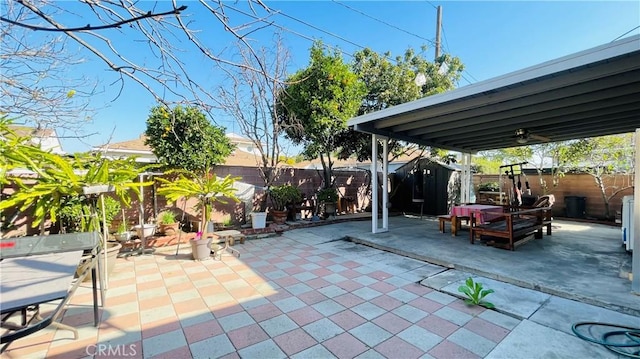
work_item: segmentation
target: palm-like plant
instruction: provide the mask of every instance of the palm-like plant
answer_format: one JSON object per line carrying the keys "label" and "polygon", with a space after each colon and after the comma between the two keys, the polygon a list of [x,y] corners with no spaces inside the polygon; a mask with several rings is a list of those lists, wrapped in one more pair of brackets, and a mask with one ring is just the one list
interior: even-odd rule
{"label": "palm-like plant", "polygon": [[236,190],[233,186],[235,181],[240,179],[240,177],[232,177],[229,175],[224,178],[220,179],[213,174],[208,172],[201,176],[195,174],[184,170],[174,170],[167,172],[167,174],[176,173],[178,177],[170,180],[162,178],[156,178],[162,185],[158,188],[157,193],[164,196],[168,200],[174,202],[181,198],[197,198],[200,212],[203,217],[200,230],[203,232],[206,227],[206,223],[210,218],[214,203],[217,202],[224,204],[228,203],[227,198],[232,200],[237,203],[239,200],[235,194]]}
{"label": "palm-like plant", "polygon": [[[18,206],[22,212],[33,206],[34,219],[31,225],[35,228],[49,218],[55,223],[59,212],[64,207],[68,199],[85,195],[89,187],[97,185],[104,186],[114,193],[124,206],[130,206],[131,192],[140,198],[139,186],[152,184],[136,182],[138,175],[148,167],[139,167],[134,158],[114,160],[104,158],[100,155],[78,154],[72,157],[66,157],[43,150],[38,146],[29,143],[29,138],[16,136],[9,128],[10,121],[1,121],[0,132],[7,140],[0,148],[0,156],[4,159],[2,163],[2,182],[7,183],[9,179],[17,185],[18,190],[7,199],[0,202],[0,210]],[[17,176],[6,175],[9,169],[22,168],[34,172],[33,183],[25,184],[25,180]],[[99,229],[99,220],[96,216],[90,220],[83,223],[81,230],[86,231]],[[94,199],[87,204],[93,209],[90,213],[96,213],[97,203]]]}

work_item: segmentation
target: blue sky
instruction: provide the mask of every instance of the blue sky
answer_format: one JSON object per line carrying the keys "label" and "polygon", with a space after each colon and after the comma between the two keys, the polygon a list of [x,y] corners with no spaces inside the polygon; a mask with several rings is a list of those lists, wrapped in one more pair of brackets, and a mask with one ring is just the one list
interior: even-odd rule
{"label": "blue sky", "polygon": [[[443,52],[459,57],[466,68],[460,87],[610,42],[634,28],[627,36],[640,34],[640,1],[613,2],[569,1],[565,2],[545,1],[532,2],[434,1],[327,1],[266,1],[270,9],[282,12],[271,17],[272,21],[290,31],[340,47],[345,53],[352,53],[360,49],[357,45],[371,48],[379,52],[389,51],[394,55],[400,55],[408,46],[418,50],[422,44],[430,46],[425,56],[431,60],[434,55],[432,43],[435,38],[436,6],[441,5],[443,10]],[[119,85],[110,85],[116,78],[100,61],[85,53],[87,64],[77,69],[98,80],[102,92],[92,98],[92,105],[99,109],[94,116],[93,124],[86,127],[85,133],[100,133],[84,140],[93,146],[105,143],[113,132],[112,143],[135,138],[143,132],[149,110],[154,104],[153,98],[135,83],[126,82],[121,95],[116,98],[120,89]],[[201,26],[211,40],[211,47],[229,45],[230,38],[194,1],[178,1],[178,5],[186,4],[189,8],[182,15],[189,14],[196,27]],[[292,54],[291,72],[308,65],[308,51],[312,41],[290,32],[284,32],[285,42]],[[207,70],[198,53],[184,53],[187,65],[202,67],[202,77],[212,89],[217,86],[215,69]],[[150,55],[138,44],[119,36],[128,55],[140,59],[146,59]],[[266,45],[275,28],[263,28],[251,35],[254,46]],[[87,150],[89,145],[77,141],[65,139],[62,144],[67,152]],[[218,118],[218,123],[226,127],[228,132],[240,132],[239,128],[231,121]],[[70,18],[68,26],[87,23],[80,12],[78,19]],[[228,10],[227,15],[234,21],[242,22],[242,15]],[[228,6],[246,8],[242,2],[227,2]],[[148,3],[151,10],[154,2],[140,2],[141,9]],[[349,41],[345,41],[326,33],[331,33]],[[346,54],[345,62],[352,59]]]}

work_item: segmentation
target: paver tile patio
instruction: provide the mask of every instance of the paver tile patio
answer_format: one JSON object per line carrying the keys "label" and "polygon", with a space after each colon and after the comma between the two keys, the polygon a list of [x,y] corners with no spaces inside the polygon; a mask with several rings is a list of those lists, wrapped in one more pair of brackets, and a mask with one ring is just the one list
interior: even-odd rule
{"label": "paver tile patio", "polygon": [[[12,343],[3,358],[87,357],[86,346],[102,343],[108,345],[133,345],[139,358],[193,357],[198,358],[316,358],[453,358],[476,358],[485,356],[506,338],[521,321],[482,307],[470,307],[456,297],[422,286],[396,274],[402,269],[365,260],[367,256],[379,255],[382,251],[346,242],[322,244],[322,237],[308,236],[302,231],[287,232],[281,237],[251,239],[234,247],[241,252],[240,259],[224,252],[221,260],[191,261],[188,247],[176,258],[171,252],[121,259],[111,277],[106,308],[101,308],[102,322],[97,330],[92,327],[92,313],[87,306],[92,300],[88,286],[82,285],[62,321],[80,327],[84,336],[80,340],[54,339],[70,337],[50,328]],[[377,257],[393,263],[388,253]]]}

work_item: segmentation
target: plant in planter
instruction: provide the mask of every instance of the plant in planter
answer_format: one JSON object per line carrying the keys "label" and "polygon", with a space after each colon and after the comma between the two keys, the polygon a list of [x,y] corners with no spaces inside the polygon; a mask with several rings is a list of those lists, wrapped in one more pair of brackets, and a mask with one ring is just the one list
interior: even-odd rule
{"label": "plant in planter", "polygon": [[118,241],[123,242],[129,241],[131,238],[131,232],[130,232],[128,227],[126,221],[122,221],[119,225],[116,232],[115,237]]}
{"label": "plant in planter", "polygon": [[36,147],[31,149],[33,157],[29,158],[22,157],[24,167],[34,172],[37,176],[34,185],[25,185],[20,177],[10,178],[19,186],[18,190],[0,204],[0,210],[17,206],[23,211],[30,207],[34,206],[34,219],[31,225],[35,228],[40,225],[43,231],[45,219],[49,218],[52,222],[56,222],[61,211],[69,204],[74,205],[74,198],[82,198],[83,205],[89,206],[92,215],[89,219],[81,222],[79,230],[84,232],[93,230],[100,231],[100,226],[98,193],[102,193],[106,191],[113,192],[119,201],[126,206],[130,206],[132,193],[140,197],[139,186],[146,186],[152,183],[140,183],[136,181],[138,174],[146,170],[143,166],[139,168],[134,159],[111,160],[103,158],[99,155],[79,154],[70,159],[53,153],[43,151]]}
{"label": "plant in planter", "polygon": [[166,210],[168,211],[163,211],[159,213],[158,218],[159,230],[166,235],[173,235],[177,233],[179,226],[176,216],[172,211]]}
{"label": "plant in planter", "polygon": [[271,212],[273,219],[276,224],[284,224],[288,215],[288,210],[287,206],[302,201],[302,193],[297,187],[290,185],[282,185],[280,186],[274,186],[270,188],[268,192],[272,205]]}
{"label": "plant in planter", "polygon": [[335,215],[336,211],[336,207],[338,198],[338,194],[335,188],[324,188],[319,191],[317,195],[317,199],[319,203],[323,205],[325,218]]}
{"label": "plant in planter", "polygon": [[500,190],[500,186],[498,182],[483,182],[485,183],[481,183],[478,187],[478,190],[481,191],[493,192],[497,192]]}
{"label": "plant in planter", "polygon": [[208,173],[200,175],[187,171],[181,170],[171,170],[166,174],[177,173],[177,178],[169,180],[164,178],[156,178],[161,184],[157,191],[158,194],[164,196],[169,201],[176,201],[181,198],[198,198],[198,210],[202,217],[201,228],[198,230],[206,234],[207,222],[210,220],[214,202],[218,202],[224,204],[228,203],[227,198],[232,200],[237,203],[239,200],[235,195],[236,190],[233,187],[234,182],[241,178],[228,176],[222,179],[218,179],[214,174]]}
{"label": "plant in planter", "polygon": [[214,202],[228,203],[224,198],[228,198],[237,203],[239,200],[235,195],[236,190],[233,187],[234,182],[240,178],[228,175],[223,179],[219,179],[213,174],[208,172],[200,176],[194,173],[182,170],[174,170],[167,173],[178,173],[177,178],[170,180],[162,178],[157,178],[161,185],[157,192],[159,195],[163,195],[169,201],[176,201],[181,198],[198,198],[198,209],[202,217],[201,226],[195,238],[190,241],[193,255],[195,260],[202,260],[208,258],[210,251],[211,239],[207,234],[207,222],[210,220]]}
{"label": "plant in planter", "polygon": [[222,229],[225,230],[233,229],[234,227],[234,223],[231,217],[230,216],[226,216],[221,222],[216,222],[215,224],[217,227]]}
{"label": "plant in planter", "polygon": [[[91,217],[92,208],[88,205],[89,199],[84,195],[79,196],[68,197],[60,210],[59,215],[62,230],[67,233],[80,232],[87,228],[87,222]],[[105,195],[104,202],[104,217],[107,227],[109,227],[112,221],[121,209],[120,202],[113,198]],[[102,207],[101,205],[96,208],[99,220],[103,218],[102,213]]]}

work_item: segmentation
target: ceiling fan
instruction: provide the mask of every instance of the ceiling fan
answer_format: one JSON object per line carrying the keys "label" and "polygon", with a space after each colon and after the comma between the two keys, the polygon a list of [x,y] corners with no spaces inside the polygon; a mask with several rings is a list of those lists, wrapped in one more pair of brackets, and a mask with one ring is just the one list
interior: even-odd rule
{"label": "ceiling fan", "polygon": [[547,137],[542,136],[530,133],[529,130],[522,128],[515,130],[515,134],[516,142],[520,144],[526,144],[530,139],[534,139],[543,142],[547,142],[551,141],[551,139]]}

